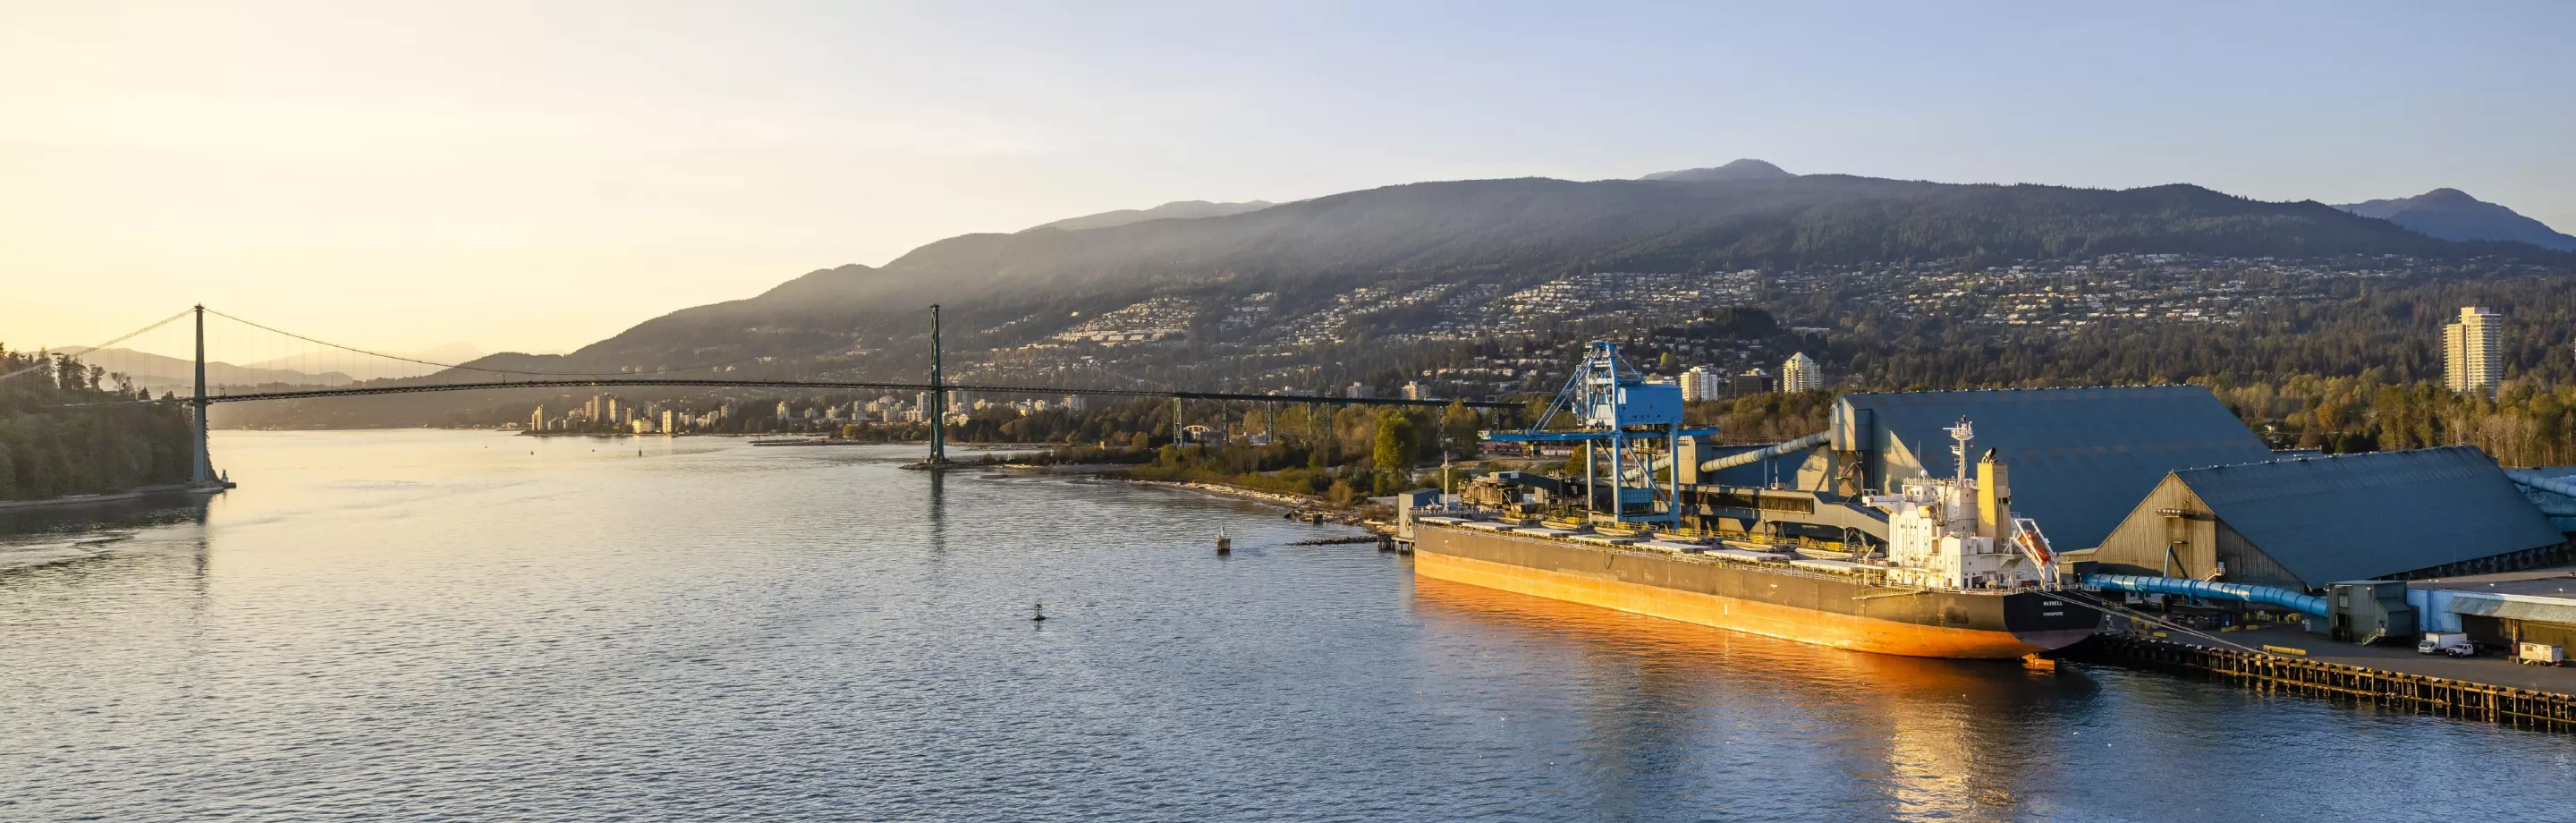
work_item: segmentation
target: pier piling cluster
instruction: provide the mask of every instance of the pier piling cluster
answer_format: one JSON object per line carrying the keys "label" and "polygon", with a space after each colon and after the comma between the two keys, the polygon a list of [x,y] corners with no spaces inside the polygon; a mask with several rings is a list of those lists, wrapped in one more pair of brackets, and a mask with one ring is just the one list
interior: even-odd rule
{"label": "pier piling cluster", "polygon": [[2284,655],[2175,642],[2134,635],[2103,634],[2060,653],[2068,660],[2207,674],[2267,691],[2283,691],[2332,699],[2349,699],[2422,713],[2576,733],[2576,696],[2361,667]]}

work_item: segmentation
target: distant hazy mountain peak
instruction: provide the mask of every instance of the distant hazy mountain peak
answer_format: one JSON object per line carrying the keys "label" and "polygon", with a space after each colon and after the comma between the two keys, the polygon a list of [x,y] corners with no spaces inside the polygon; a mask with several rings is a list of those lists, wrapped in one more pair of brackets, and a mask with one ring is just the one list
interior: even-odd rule
{"label": "distant hazy mountain peak", "polygon": [[1223,216],[1269,208],[1273,203],[1259,200],[1236,203],[1190,200],[1169,202],[1149,209],[1125,209],[1065,219],[1044,224],[1031,229],[1050,228],[1069,231],[1104,228],[1158,219],[1192,219]]}
{"label": "distant hazy mountain peak", "polygon": [[486,353],[470,342],[456,341],[408,353],[403,356],[425,361],[450,364],[460,364],[483,357]]}
{"label": "distant hazy mountain peak", "polygon": [[1735,160],[1720,166],[1659,172],[1646,175],[1639,179],[1689,182],[1700,182],[1730,180],[1786,179],[1796,176],[1767,161],[1747,158]]}
{"label": "distant hazy mountain peak", "polygon": [[2443,187],[2413,197],[2374,200],[2334,207],[2354,214],[2386,220],[2428,236],[2454,241],[2487,240],[2522,242],[2553,249],[2576,251],[2576,238],[2501,205],[2482,201],[2458,189]]}

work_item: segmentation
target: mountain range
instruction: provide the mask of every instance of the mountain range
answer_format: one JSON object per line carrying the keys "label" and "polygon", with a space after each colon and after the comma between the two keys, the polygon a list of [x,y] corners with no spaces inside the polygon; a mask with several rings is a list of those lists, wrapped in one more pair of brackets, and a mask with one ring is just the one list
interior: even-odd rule
{"label": "mountain range", "polygon": [[[78,356],[84,361],[125,375],[136,386],[157,391],[186,389],[194,385],[194,365],[192,360],[118,348],[89,349],[85,347],[68,347],[57,351]],[[207,381],[215,385],[255,385],[278,384],[335,386],[355,382],[350,375],[337,371],[313,373],[275,366],[241,366],[219,361],[212,361],[207,364]],[[405,374],[418,374],[421,370],[416,368]]]}
{"label": "mountain range", "polygon": [[2564,251],[2576,251],[2576,237],[2557,231],[2539,221],[2520,214],[2507,207],[2477,199],[2455,188],[2438,188],[2424,194],[2406,198],[2376,200],[2335,206],[2350,213],[2387,220],[2428,236],[2455,241],[2487,240],[2519,242]]}
{"label": "mountain range", "polygon": [[[398,355],[424,364],[343,354],[325,367],[301,358],[282,358],[241,365],[220,361],[207,362],[207,378],[210,384],[228,386],[282,384],[302,386],[338,386],[375,379],[416,377],[437,370],[428,364],[462,364],[486,356],[471,344],[456,342]],[[58,350],[125,375],[136,386],[157,391],[186,389],[194,385],[194,364],[192,360],[120,348],[70,347]]]}
{"label": "mountain range", "polygon": [[2122,190],[2026,185],[1951,184],[1826,174],[1792,175],[1755,160],[1645,180],[1574,181],[1534,178],[1417,183],[1344,193],[1218,216],[1145,220],[1089,229],[963,235],[927,244],[878,268],[855,264],[810,272],[752,298],[686,309],[648,321],[569,356],[587,366],[685,361],[702,349],[749,350],[793,338],[792,330],[842,331],[938,301],[979,329],[1018,323],[1012,343],[1044,336],[1067,324],[1041,318],[1047,309],[1102,312],[1160,293],[1195,291],[1217,300],[1278,293],[1282,311],[1301,309],[1357,284],[1377,282],[1522,282],[1578,271],[1708,271],[1961,258],[1995,261],[2085,257],[2122,252],[2301,258],[2386,254],[2445,259],[2492,255],[2545,258],[2563,266],[2576,256],[2515,243],[2448,241],[2312,201],[2266,203],[2181,184]]}
{"label": "mountain range", "polygon": [[1152,220],[1171,219],[1191,219],[1225,216],[1264,209],[1276,204],[1260,200],[1238,203],[1229,203],[1192,200],[1171,202],[1148,209],[1124,209],[1059,220],[1025,230],[1053,229],[1071,231],[1113,227]]}
{"label": "mountain range", "polygon": [[[565,355],[494,354],[476,365],[537,371],[661,370],[868,350],[895,330],[917,335],[921,308],[944,303],[951,345],[1004,348],[1047,340],[1106,312],[1167,302],[1192,307],[1171,322],[1201,341],[1245,340],[1268,324],[1330,310],[1355,289],[1484,288],[1497,295],[1581,272],[1805,271],[1886,262],[1951,260],[1976,266],[2132,252],[2297,259],[2393,255],[2439,261],[2504,258],[2576,270],[2576,253],[2489,238],[2448,239],[2367,214],[2383,206],[2257,201],[2183,183],[2115,191],[2040,185],[1957,184],[1826,174],[1797,175],[1749,158],[1714,167],[1611,180],[1489,179],[1401,184],[1278,204],[1188,202],[1073,218],[1013,233],[971,233],[926,244],[882,266],[852,264],[808,272],[753,297],[677,310]],[[1264,300],[1244,326],[1217,315]]]}
{"label": "mountain range", "polygon": [[[352,362],[339,364],[327,373],[310,377],[361,381],[412,376],[424,373],[424,364],[464,364],[482,357],[487,354],[468,342],[452,342],[422,350],[394,353],[399,357],[421,362],[409,363],[398,360],[362,357],[349,358]],[[278,370],[294,373],[299,368],[312,368],[309,364],[292,357],[246,364],[243,368]],[[309,382],[326,382],[318,379]]]}
{"label": "mountain range", "polygon": [[1684,182],[1701,182],[1727,180],[1772,180],[1790,178],[1794,175],[1769,162],[1755,159],[1738,159],[1717,167],[1689,169],[1652,173],[1639,178],[1645,180],[1666,180]]}
{"label": "mountain range", "polygon": [[[1395,185],[1278,204],[1189,201],[1074,218],[1016,232],[967,234],[926,244],[881,266],[853,264],[813,271],[748,298],[677,310],[565,355],[492,354],[471,365],[531,372],[743,376],[756,373],[829,374],[871,379],[915,377],[927,367],[924,308],[942,303],[951,376],[1088,385],[1116,381],[1204,384],[1256,378],[1271,386],[1338,379],[1325,372],[1399,364],[1408,355],[1390,339],[1437,328],[1443,340],[1496,332],[1492,317],[1532,315],[1523,299],[1551,300],[1543,314],[1572,323],[1640,309],[1642,296],[1596,278],[1664,277],[1658,312],[1772,305],[1780,296],[1860,270],[1973,271],[2037,261],[2082,262],[2122,253],[2317,261],[2308,271],[2350,270],[2337,259],[2384,269],[2390,256],[2423,261],[2426,271],[2576,270],[2576,253],[2483,236],[2449,240],[2372,213],[2385,202],[2340,208],[2313,201],[2262,202],[2185,184],[2114,190],[2038,185],[1957,184],[1828,174],[1795,174],[1756,159],[1613,180],[1483,179]],[[1154,346],[1060,345],[1092,334],[1157,330]],[[1863,309],[1827,292],[1792,312],[1821,320]],[[433,380],[478,379],[461,370]]]}

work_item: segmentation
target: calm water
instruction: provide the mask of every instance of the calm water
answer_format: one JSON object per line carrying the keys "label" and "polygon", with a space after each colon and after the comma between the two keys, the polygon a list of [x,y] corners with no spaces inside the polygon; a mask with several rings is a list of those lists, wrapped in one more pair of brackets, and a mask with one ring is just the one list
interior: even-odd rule
{"label": "calm water", "polygon": [[[1059,480],[900,472],[910,448],[773,449],[708,440],[606,441],[445,432],[219,434],[217,458],[244,487],[200,507],[0,514],[0,820],[456,820],[493,821],[1121,820],[2576,820],[2576,738],[2391,714],[2110,669],[2040,677],[2015,668],[1850,654],[1414,579],[1405,561],[1362,546],[1283,546],[1337,530],[1288,524],[1257,508],[1175,492]],[[1220,524],[1237,540],[1231,559],[1208,550]]]}

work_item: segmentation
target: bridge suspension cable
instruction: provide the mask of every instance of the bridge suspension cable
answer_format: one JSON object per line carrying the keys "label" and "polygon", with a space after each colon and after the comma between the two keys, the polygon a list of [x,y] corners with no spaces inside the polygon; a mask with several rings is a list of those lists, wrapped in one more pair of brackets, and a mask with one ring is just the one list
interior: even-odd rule
{"label": "bridge suspension cable", "polygon": [[[106,349],[161,328],[190,314],[194,309],[182,310],[160,320],[101,343],[83,348],[75,357]],[[51,368],[51,364],[39,364],[0,375],[0,381]]]}
{"label": "bridge suspension cable", "polygon": [[850,339],[814,345],[775,354],[753,355],[733,360],[645,370],[609,372],[595,371],[538,371],[445,363],[379,352],[331,342],[280,329],[209,308],[207,312],[251,327],[318,345],[390,360],[440,368],[498,374],[553,377],[585,377],[619,375],[667,374],[738,365],[755,361],[805,353],[835,346],[842,346],[865,335],[880,332],[902,321],[891,319],[866,327],[838,333]]}
{"label": "bridge suspension cable", "polygon": [[[203,383],[204,404],[500,389],[650,387],[851,389],[897,391],[959,391],[995,394],[1148,397],[1206,401],[1391,406],[1442,406],[1458,401],[1475,408],[1516,408],[1516,403],[1184,390],[1167,381],[1150,379],[1093,364],[1085,370],[1132,384],[1125,388],[1024,384],[1004,380],[991,383],[838,380],[823,378],[680,378],[676,373],[720,368],[860,342],[910,320],[900,317],[834,334],[836,341],[784,352],[688,366],[613,372],[556,372],[458,364],[343,345],[208,308],[191,308],[82,351],[76,357],[89,365],[112,364],[121,389],[144,389],[136,399],[75,404],[89,406],[195,401],[192,383]],[[493,381],[410,382],[450,370],[525,378]],[[419,366],[431,370],[404,373],[357,361],[353,357]],[[171,326],[199,311],[232,323]],[[165,328],[173,340],[150,340],[115,348]],[[0,380],[44,369],[40,365],[0,376]],[[245,338],[243,327],[259,333]],[[1172,423],[1182,423],[1176,408]]]}

